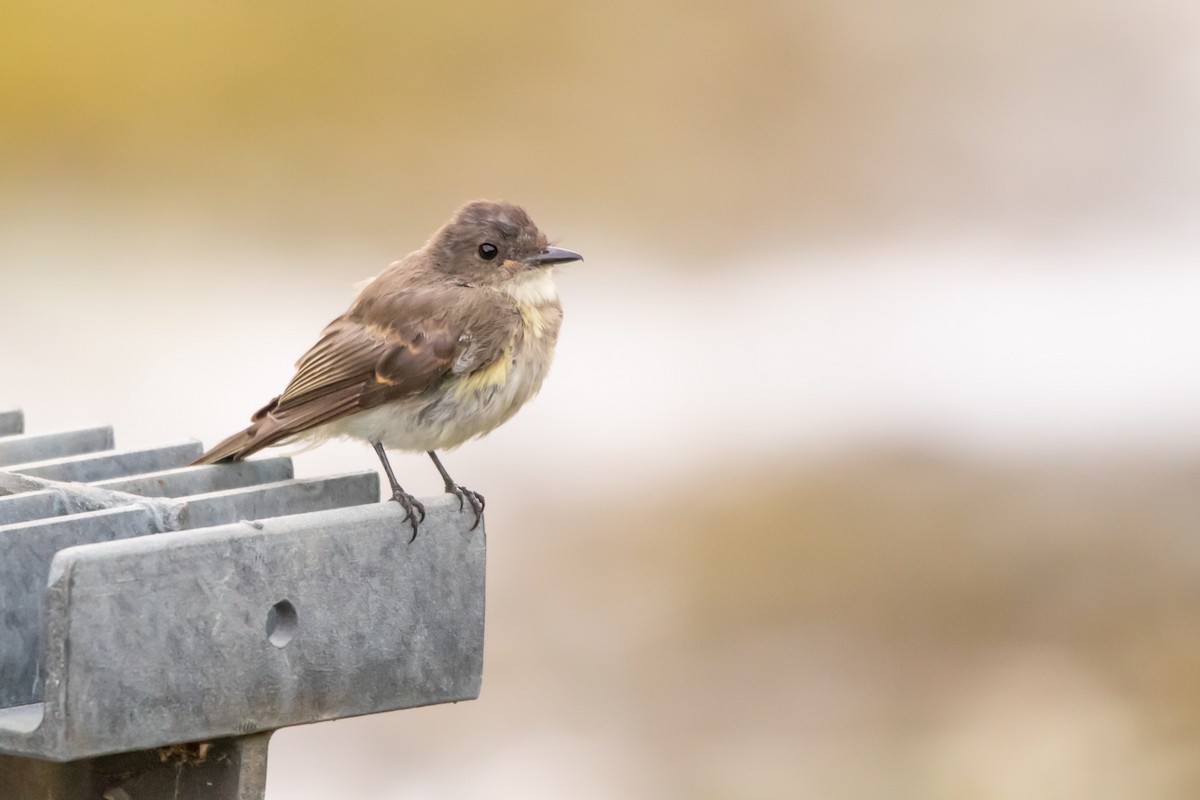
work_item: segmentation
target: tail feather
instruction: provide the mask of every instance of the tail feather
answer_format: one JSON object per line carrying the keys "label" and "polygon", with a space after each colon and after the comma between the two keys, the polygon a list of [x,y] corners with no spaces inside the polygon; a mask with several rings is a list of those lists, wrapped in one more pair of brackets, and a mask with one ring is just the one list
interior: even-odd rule
{"label": "tail feather", "polygon": [[361,385],[351,383],[307,401],[279,409],[279,398],[275,398],[251,417],[251,425],[227,438],[196,459],[192,465],[223,463],[240,461],[266,447],[286,443],[295,437],[320,425],[358,410],[358,399],[362,389]]}
{"label": "tail feather", "polygon": [[224,463],[240,461],[262,449],[276,443],[287,437],[287,432],[276,430],[265,433],[262,425],[255,423],[244,430],[234,434],[222,441],[195,460],[192,465]]}
{"label": "tail feather", "polygon": [[196,459],[191,465],[224,463],[240,461],[260,450],[286,438],[289,434],[269,413],[275,409],[279,398],[275,398],[252,416],[252,424],[245,429],[228,437]]}

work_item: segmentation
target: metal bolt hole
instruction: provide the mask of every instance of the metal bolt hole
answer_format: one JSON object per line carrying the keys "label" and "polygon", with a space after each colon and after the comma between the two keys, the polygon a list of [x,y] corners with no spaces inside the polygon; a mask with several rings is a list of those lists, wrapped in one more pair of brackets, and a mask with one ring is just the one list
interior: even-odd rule
{"label": "metal bolt hole", "polygon": [[290,601],[284,599],[273,605],[267,615],[266,630],[270,643],[279,648],[285,647],[292,640],[298,625],[298,619],[296,609]]}

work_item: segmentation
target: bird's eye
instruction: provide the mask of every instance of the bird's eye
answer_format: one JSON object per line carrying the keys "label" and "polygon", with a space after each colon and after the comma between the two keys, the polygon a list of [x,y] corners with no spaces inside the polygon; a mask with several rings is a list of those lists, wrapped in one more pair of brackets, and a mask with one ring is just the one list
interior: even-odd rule
{"label": "bird's eye", "polygon": [[489,242],[486,242],[478,246],[478,255],[485,260],[492,260],[497,256],[498,252],[497,246]]}

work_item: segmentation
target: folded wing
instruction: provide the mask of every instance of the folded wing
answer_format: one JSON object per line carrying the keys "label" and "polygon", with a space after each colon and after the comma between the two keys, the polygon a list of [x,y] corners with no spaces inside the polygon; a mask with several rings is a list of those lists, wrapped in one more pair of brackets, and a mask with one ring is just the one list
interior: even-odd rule
{"label": "folded wing", "polygon": [[194,463],[211,463],[240,460],[265,447],[286,441],[315,427],[375,406],[436,387],[451,374],[465,374],[485,368],[502,356],[520,317],[498,302],[498,298],[462,287],[448,287],[385,297],[374,303],[356,303],[349,313],[327,325],[320,340],[297,362],[297,373],[281,394],[254,414],[249,427],[218,444]]}

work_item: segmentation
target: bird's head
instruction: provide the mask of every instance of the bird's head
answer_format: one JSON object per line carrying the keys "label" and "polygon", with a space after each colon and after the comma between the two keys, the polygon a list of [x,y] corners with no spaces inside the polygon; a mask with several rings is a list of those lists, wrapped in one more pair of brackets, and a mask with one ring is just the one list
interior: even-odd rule
{"label": "bird's head", "polygon": [[551,267],[583,259],[581,255],[566,249],[552,246],[523,209],[511,203],[479,200],[463,205],[451,220],[436,233],[424,247],[438,271],[472,285],[507,288],[545,279]]}

